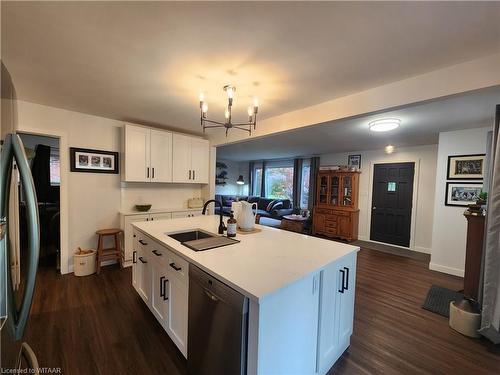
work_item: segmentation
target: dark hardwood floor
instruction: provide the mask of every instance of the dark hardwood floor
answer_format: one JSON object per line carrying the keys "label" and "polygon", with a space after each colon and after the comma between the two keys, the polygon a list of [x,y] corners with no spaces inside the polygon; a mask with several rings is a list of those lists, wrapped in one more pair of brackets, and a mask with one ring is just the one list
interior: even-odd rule
{"label": "dark hardwood floor", "polygon": [[[186,362],[131,286],[131,268],[121,270],[107,266],[100,275],[78,278],[71,275],[59,276],[54,270],[40,269],[30,322],[26,334],[26,339],[36,351],[41,367],[61,367],[63,374],[104,374],[186,374]],[[485,339],[469,339],[450,329],[446,318],[422,309],[421,305],[430,286],[436,284],[457,290],[462,288],[462,279],[427,270],[425,261],[364,249],[359,253],[358,266],[354,333],[351,340],[351,345],[329,374],[500,374],[500,348],[492,346]]]}

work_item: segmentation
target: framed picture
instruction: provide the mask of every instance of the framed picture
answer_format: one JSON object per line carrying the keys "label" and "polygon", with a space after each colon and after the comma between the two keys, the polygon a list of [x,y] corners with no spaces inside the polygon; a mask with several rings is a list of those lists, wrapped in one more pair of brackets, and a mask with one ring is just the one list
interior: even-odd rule
{"label": "framed picture", "polygon": [[484,178],[485,160],[485,154],[479,154],[475,155],[463,155],[449,156],[448,159],[447,180],[481,180]]}
{"label": "framed picture", "polygon": [[71,172],[107,173],[118,174],[119,170],[119,165],[118,152],[105,151],[89,149],[77,148],[72,147],[70,150],[70,168]]}
{"label": "framed picture", "polygon": [[357,169],[361,169],[361,155],[359,154],[357,155],[349,155],[348,158],[348,165],[352,167],[356,167]]}
{"label": "framed picture", "polygon": [[446,187],[446,195],[445,206],[467,206],[475,203],[478,199],[483,187],[483,183],[451,182],[447,182]]}

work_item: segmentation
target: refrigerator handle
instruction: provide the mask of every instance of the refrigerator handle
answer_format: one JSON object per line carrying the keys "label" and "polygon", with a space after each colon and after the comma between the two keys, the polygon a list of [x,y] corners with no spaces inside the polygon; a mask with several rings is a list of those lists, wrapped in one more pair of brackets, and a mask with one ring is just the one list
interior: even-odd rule
{"label": "refrigerator handle", "polygon": [[[38,207],[36,193],[29,165],[25,153],[23,144],[20,138],[17,134],[8,134],[2,151],[1,166],[2,172],[0,178],[2,185],[0,188],[0,216],[7,216],[8,211],[11,174],[12,164],[12,160],[15,159],[18,169],[21,182],[25,192],[28,236],[28,253],[24,294],[22,300],[19,311],[17,310],[14,301],[14,293],[11,274],[11,268],[7,266],[7,279],[8,307],[12,320],[14,331],[14,339],[21,339],[29,316],[34,291],[38,264],[40,239]],[[10,251],[7,252],[7,265],[10,265]]]}

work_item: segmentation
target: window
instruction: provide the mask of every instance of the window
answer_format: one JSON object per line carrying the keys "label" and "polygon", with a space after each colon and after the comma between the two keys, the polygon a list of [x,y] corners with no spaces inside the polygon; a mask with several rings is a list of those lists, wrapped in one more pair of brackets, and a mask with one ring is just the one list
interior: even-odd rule
{"label": "window", "polygon": [[283,167],[266,167],[265,176],[265,181],[266,197],[276,199],[293,199],[293,177],[294,175],[293,166],[287,166]]}
{"label": "window", "polygon": [[262,168],[255,168],[253,174],[254,172],[253,185],[253,195],[256,196],[261,196],[262,176]]}
{"label": "window", "polygon": [[304,159],[302,165],[301,177],[300,198],[300,209],[309,209],[309,193],[310,171],[310,159]]}

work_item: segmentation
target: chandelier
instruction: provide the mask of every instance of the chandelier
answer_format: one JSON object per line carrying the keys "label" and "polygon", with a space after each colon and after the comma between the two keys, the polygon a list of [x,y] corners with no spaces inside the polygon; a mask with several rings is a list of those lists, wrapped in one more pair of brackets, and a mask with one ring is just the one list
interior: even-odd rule
{"label": "chandelier", "polygon": [[225,112],[225,121],[223,122],[211,120],[207,118],[208,106],[205,101],[204,94],[200,92],[200,121],[204,134],[206,129],[215,128],[225,128],[226,136],[227,138],[228,130],[232,128],[247,131],[251,136],[252,126],[255,131],[256,125],[256,121],[258,110],[258,102],[257,98],[254,98],[253,105],[248,107],[248,122],[242,123],[232,123],[232,109],[233,99],[236,88],[230,85],[227,85],[222,88],[227,93],[228,103]]}

